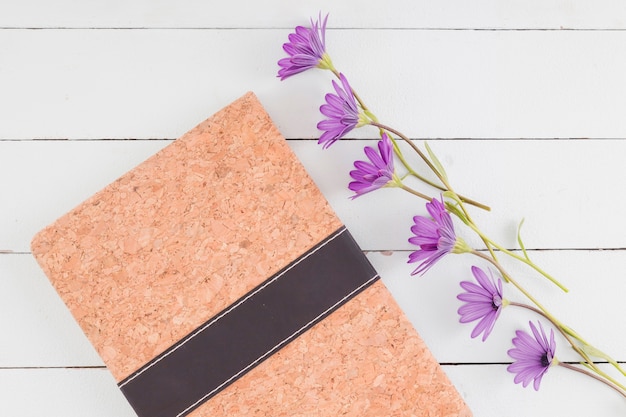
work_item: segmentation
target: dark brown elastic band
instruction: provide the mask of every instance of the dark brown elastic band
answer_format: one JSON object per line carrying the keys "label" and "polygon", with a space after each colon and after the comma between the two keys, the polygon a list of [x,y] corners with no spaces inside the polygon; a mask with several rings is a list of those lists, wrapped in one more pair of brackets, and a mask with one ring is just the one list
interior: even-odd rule
{"label": "dark brown elastic band", "polygon": [[378,279],[377,274],[348,231],[343,227],[208,321],[162,354],[118,384],[139,417],[181,417],[189,413],[338,308]]}

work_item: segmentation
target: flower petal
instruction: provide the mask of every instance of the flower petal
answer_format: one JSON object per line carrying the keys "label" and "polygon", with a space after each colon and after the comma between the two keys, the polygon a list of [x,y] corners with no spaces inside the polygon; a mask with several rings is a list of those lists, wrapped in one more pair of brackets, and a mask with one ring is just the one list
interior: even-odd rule
{"label": "flower petal", "polygon": [[513,378],[515,383],[522,383],[523,387],[527,386],[533,381],[533,388],[538,391],[543,376],[552,364],[555,350],[554,332],[551,328],[549,340],[540,322],[538,328],[531,322],[529,322],[532,335],[524,331],[518,330],[515,337],[512,342],[515,347],[507,352],[509,356],[517,361],[507,367],[508,371],[517,375]]}
{"label": "flower petal", "polygon": [[341,86],[333,80],[332,84],[336,94],[328,93],[325,97],[326,104],[320,106],[320,112],[328,118],[323,120],[317,124],[317,128],[324,131],[317,143],[324,143],[324,149],[343,137],[350,131],[356,127],[360,119],[360,113],[351,89],[347,80],[343,74],[340,74]]}
{"label": "flower petal", "polygon": [[[350,176],[357,181],[349,183],[349,189],[356,192],[353,199],[359,196],[383,187],[389,184],[393,179],[394,174],[393,159],[386,163],[373,147],[365,146],[364,151],[370,162],[364,161],[354,161],[355,170],[350,171]],[[389,140],[386,134],[385,133],[379,142],[378,150],[385,149],[386,144],[380,145]]]}
{"label": "flower petal", "polygon": [[320,26],[321,14],[320,15],[318,21],[311,20],[311,27],[297,26],[294,30],[294,32],[288,35],[288,43],[283,44],[283,50],[288,54],[288,58],[284,58],[278,61],[280,68],[278,75],[282,80],[299,73],[318,66],[324,59],[326,53],[325,42],[325,33],[328,16],[327,14]]}
{"label": "flower petal", "polygon": [[457,311],[460,316],[460,323],[466,323],[478,320],[479,321],[472,331],[471,335],[472,339],[482,333],[483,335],[482,340],[485,341],[494,327],[497,320],[503,307],[502,304],[501,280],[499,278],[497,283],[493,283],[493,275],[490,280],[483,270],[473,265],[471,269],[477,283],[463,280],[459,285],[466,291],[456,296],[459,300],[465,302]]}

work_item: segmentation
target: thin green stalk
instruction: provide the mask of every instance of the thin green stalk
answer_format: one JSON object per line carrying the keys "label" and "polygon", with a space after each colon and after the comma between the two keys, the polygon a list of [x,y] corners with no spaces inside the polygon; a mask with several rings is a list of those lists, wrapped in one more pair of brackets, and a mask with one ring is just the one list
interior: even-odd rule
{"label": "thin green stalk", "polygon": [[[466,217],[469,221],[473,223],[469,214],[463,205],[462,201],[490,212],[490,207],[458,194],[454,192],[447,180],[432,163],[427,157],[410,139],[400,132],[388,126],[379,123],[377,118],[369,109],[354,89],[351,88],[353,95],[366,115],[372,120],[371,125],[377,127],[382,131],[387,131],[396,135],[406,142],[422,159],[439,179],[444,186],[442,187],[428,180],[415,172],[404,158],[394,138],[391,137],[395,152],[410,173],[420,180],[442,191],[449,191],[455,194],[460,200],[460,206]],[[493,258],[496,259],[496,256],[488,242],[484,238],[483,241]],[[340,79],[340,73],[332,65],[330,69],[337,78]]]}
{"label": "thin green stalk", "polygon": [[[504,278],[513,285],[537,307],[537,310],[528,305],[526,307],[540,314],[551,322],[564,336],[568,341],[572,347],[580,356],[586,360],[589,366],[597,373],[626,391],[626,388],[598,368],[585,352],[582,351],[570,338],[564,331],[565,326],[554,316],[535,298],[515,280],[511,277],[497,261],[482,253],[474,250],[471,253],[487,261],[496,267],[503,277]],[[516,303],[509,303],[512,305],[516,305]]]}
{"label": "thin green stalk", "polygon": [[518,255],[511,251],[501,246],[485,235],[472,223],[467,225],[478,234],[483,240],[488,242],[496,248],[511,257],[526,264],[542,275],[560,288],[565,292],[569,291],[566,287],[553,277],[533,262],[526,258]]}
{"label": "thin green stalk", "polygon": [[402,163],[409,173],[411,175],[415,177],[421,181],[429,185],[442,191],[447,191],[444,187],[431,181],[417,173],[410,165],[406,160],[397,143],[396,139],[392,135],[388,135],[393,145],[395,154],[396,154]]}
{"label": "thin green stalk", "polygon": [[[482,253],[475,250],[470,253],[487,261],[496,267],[506,281],[511,283],[538,308],[532,310],[540,314],[554,324],[560,331],[563,329],[564,325],[555,317],[534,297],[530,293],[508,274],[508,273],[497,261]],[[587,359],[587,355],[579,351],[578,353],[583,357]],[[571,345],[574,346],[570,339],[566,336]]]}
{"label": "thin green stalk", "polygon": [[[607,385],[626,398],[626,388],[600,370],[595,364],[570,338],[563,328],[562,324],[555,318],[535,299],[522,287],[508,275],[500,265],[490,245],[492,245],[508,255],[528,265],[547,278],[566,292],[569,290],[527,258],[521,257],[497,244],[480,232],[469,215],[463,204],[465,202],[490,212],[490,207],[455,193],[446,179],[419,148],[407,137],[400,132],[388,126],[379,123],[377,118],[369,109],[353,88],[352,93],[364,112],[372,121],[372,125],[377,127],[382,131],[387,131],[396,135],[402,139],[417,153],[443,184],[443,187],[423,177],[413,170],[402,154],[394,138],[390,135],[396,154],[410,174],[427,184],[441,191],[449,191],[458,197],[459,206],[468,220],[468,224],[482,239],[493,258],[476,251],[472,253],[492,263],[501,273],[504,279],[510,282],[541,309],[536,309],[532,306],[520,305],[530,309],[545,317],[555,325],[572,346],[587,362],[589,366],[606,380],[590,372],[559,361],[559,365],[564,367],[589,376]],[[431,198],[401,183],[398,187],[430,202]],[[336,77],[340,79],[340,73],[331,65],[330,69]],[[589,345],[579,337],[571,335],[583,343]],[[615,365],[623,374],[624,372],[619,366]],[[510,305],[518,305],[516,302]]]}
{"label": "thin green stalk", "polygon": [[426,195],[421,193],[420,192],[409,187],[404,184],[401,183],[398,187],[412,194],[424,199],[428,201],[432,201],[432,197]]}
{"label": "thin green stalk", "polygon": [[620,365],[617,361],[608,355],[586,342],[575,332],[570,328],[565,328],[564,330],[573,337],[580,341],[584,345],[580,348],[586,353],[591,356],[606,360],[617,370],[624,376],[626,376],[626,372]]}
{"label": "thin green stalk", "polygon": [[586,354],[571,340],[570,336],[563,328],[563,324],[555,320],[555,318],[547,314],[543,311],[535,307],[529,305],[516,302],[509,302],[509,306],[510,305],[530,310],[550,321],[561,333],[572,346],[575,351],[586,360],[590,360]]}
{"label": "thin green stalk", "polygon": [[508,274],[500,264],[500,263],[486,255],[478,251],[474,250],[470,253],[487,261],[496,267],[503,277],[504,278],[513,285],[545,314],[545,316],[556,323],[560,323],[550,312],[524,288]]}
{"label": "thin green stalk", "polygon": [[[484,209],[490,212],[490,208],[474,201],[466,198],[458,194],[454,191],[444,175],[442,175],[439,171],[419,148],[410,139],[400,132],[388,126],[376,122],[372,122],[372,124],[380,129],[386,130],[396,135],[405,141],[422,159],[439,179],[447,190],[458,197],[459,204],[467,220],[473,225],[473,221],[468,212],[462,203],[464,201],[468,203]],[[496,256],[487,240],[481,237],[487,248],[494,259],[496,259]]]}
{"label": "thin green stalk", "polygon": [[[469,223],[473,229],[478,230],[474,224],[472,219],[463,204],[463,201],[484,209],[490,211],[489,207],[476,202],[475,201],[462,196],[454,192],[447,180],[434,166],[426,156],[410,139],[400,132],[385,125],[373,122],[372,124],[380,129],[386,130],[398,136],[411,146],[413,150],[417,153],[437,176],[444,185],[446,189],[454,195],[460,207]],[[482,239],[494,260],[497,259],[495,254],[491,247],[490,242],[481,236]]]}
{"label": "thin green stalk", "polygon": [[[421,150],[408,138],[400,132],[388,126],[379,123],[378,119],[368,108],[355,90],[351,88],[353,95],[361,108],[364,112],[372,121],[371,125],[387,131],[396,135],[409,144],[418,154],[441,181],[444,185],[443,187],[427,179],[420,175],[412,169],[401,153],[394,138],[390,137],[394,145],[394,149],[400,160],[410,173],[420,180],[442,191],[453,191],[445,178],[439,172]],[[490,212],[490,207],[460,195],[458,196],[467,203]],[[341,74],[333,66],[330,71],[339,79]]]}
{"label": "thin green stalk", "polygon": [[[383,130],[387,131],[397,136],[410,145],[413,150],[419,155],[433,172],[437,176],[444,186],[437,185],[431,181],[424,178],[416,173],[410,167],[403,157],[400,157],[400,159],[410,172],[419,179],[424,182],[442,191],[452,191],[451,187],[447,181],[434,166],[427,157],[410,139],[400,132],[392,128],[374,121],[370,124]],[[458,195],[461,200],[467,203],[488,211],[490,211],[490,207],[471,199],[461,195]],[[391,138],[395,150],[397,145],[395,139]],[[400,153],[398,148],[396,155]]]}
{"label": "thin green stalk", "polygon": [[[460,196],[451,190],[449,190],[449,197],[455,200],[461,209],[465,218],[466,222],[465,223],[473,229],[476,228],[475,224],[469,213],[464,206],[463,202]],[[490,254],[493,260],[497,262],[497,258],[488,240],[481,236],[482,240]]]}
{"label": "thin green stalk", "polygon": [[[515,280],[511,277],[497,261],[482,253],[475,250],[470,253],[487,261],[496,267],[507,282],[509,282],[514,286],[536,306],[538,310],[535,310],[545,317],[561,330],[565,327],[560,321],[547,310],[543,305]],[[583,351],[577,351],[581,356],[593,363]],[[568,337],[567,337],[571,345],[575,346]]]}
{"label": "thin green stalk", "polygon": [[562,362],[559,362],[558,365],[571,370],[578,372],[595,379],[605,384],[613,389],[617,392],[624,397],[626,397],[626,388],[619,388],[622,386],[617,386],[610,382],[601,378],[601,377],[583,369],[581,369],[570,364]]}
{"label": "thin green stalk", "polygon": [[446,189],[450,189],[448,182],[434,166],[430,160],[427,157],[410,139],[400,132],[390,127],[376,122],[372,122],[372,125],[389,132],[394,134],[406,142],[413,149],[435,174],[439,179]]}

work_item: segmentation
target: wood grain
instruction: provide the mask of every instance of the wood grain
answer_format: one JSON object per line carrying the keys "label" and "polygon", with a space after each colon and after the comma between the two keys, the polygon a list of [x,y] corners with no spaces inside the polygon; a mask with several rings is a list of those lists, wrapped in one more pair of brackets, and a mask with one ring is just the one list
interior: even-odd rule
{"label": "wood grain", "polygon": [[353,160],[363,158],[362,147],[373,144],[375,130],[359,131],[325,151],[315,144],[320,103],[331,88],[328,74],[311,72],[280,83],[275,77],[282,44],[293,27],[324,11],[331,12],[327,42],[334,60],[378,116],[418,141],[428,138],[459,190],[493,206],[493,213],[475,216],[494,238],[513,248],[518,221],[525,217],[524,236],[533,257],[567,284],[572,292],[566,296],[521,268],[514,270],[538,290],[554,310],[583,334],[622,361],[626,361],[623,302],[626,223],[623,216],[626,94],[625,7],[621,1],[548,0],[514,1],[391,1],[382,6],[376,1],[319,2],[309,5],[278,0],[214,2],[132,1],[91,2],[27,0],[0,4],[0,253],[0,270],[0,414],[23,417],[133,416],[114,383],[102,364],[29,254],[28,243],[35,232],[249,89],[254,90],[341,220],[350,228],[394,296],[422,336],[477,416],[590,415],[623,416],[625,402],[605,388],[557,369],[545,376],[540,393],[515,385],[505,369],[511,333],[530,318],[512,310],[502,317],[486,344],[469,338],[470,326],[458,325],[456,293],[460,279],[466,279],[472,259],[447,259],[422,278],[409,277],[407,227],[412,216],[424,211],[421,202],[390,189],[351,201],[346,187]]}

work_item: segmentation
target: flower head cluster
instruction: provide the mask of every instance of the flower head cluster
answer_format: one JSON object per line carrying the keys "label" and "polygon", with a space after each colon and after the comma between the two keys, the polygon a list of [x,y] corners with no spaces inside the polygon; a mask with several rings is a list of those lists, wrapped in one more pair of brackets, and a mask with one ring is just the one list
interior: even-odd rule
{"label": "flower head cluster", "polygon": [[460,253],[472,251],[471,249],[461,238],[456,236],[452,220],[444,205],[443,200],[433,198],[430,202],[426,203],[426,208],[431,217],[417,216],[413,217],[414,225],[410,228],[414,236],[409,239],[410,243],[420,248],[410,254],[408,263],[422,262],[410,275],[414,275],[424,273],[446,254],[451,253]]}
{"label": "flower head cluster", "polygon": [[[524,254],[524,258],[492,240],[481,232],[465,208],[465,202],[489,211],[489,207],[454,192],[441,163],[426,144],[427,157],[410,138],[399,131],[380,122],[352,88],[345,75],[334,67],[326,50],[325,34],[328,15],[322,19],[321,13],[317,21],[311,20],[311,27],[297,26],[282,46],[288,56],[279,60],[278,77],[282,80],[313,68],[328,69],[338,79],[331,81],[334,91],[325,95],[325,102],[319,109],[323,116],[317,127],[321,132],[318,143],[327,148],[356,128],[368,125],[377,127],[381,133],[381,138],[376,147],[367,146],[363,149],[367,159],[355,161],[348,187],[353,193],[353,199],[384,187],[398,187],[428,201],[426,205],[428,216],[414,216],[409,243],[418,247],[409,254],[408,263],[418,264],[410,275],[423,274],[447,254],[469,252],[491,263],[500,273],[499,278],[475,266],[471,268],[475,281],[461,281],[463,292],[456,296],[462,303],[458,310],[460,323],[475,323],[471,338],[481,336],[483,342],[489,337],[504,307],[511,305],[528,309],[540,314],[565,335],[571,336],[573,340],[567,339],[584,360],[580,365],[587,366],[587,370],[559,362],[554,356],[556,347],[554,329],[548,336],[541,324],[530,323],[530,332],[518,330],[512,341],[514,347],[506,352],[514,360],[506,369],[514,375],[514,382],[526,387],[532,382],[535,390],[539,389],[544,374],[554,365],[575,369],[605,383],[626,397],[626,386],[616,382],[595,366],[588,356],[605,359],[625,375],[617,362],[589,345],[554,318],[520,285],[505,271],[494,253],[494,249],[524,263],[566,291],[568,290],[529,259],[518,231],[518,241]],[[389,134],[393,134],[410,146],[438,179],[435,183],[414,170],[403,156],[401,148]],[[482,239],[489,254],[473,250],[455,231],[451,215],[455,215]],[[502,278],[509,282],[531,300],[538,308],[503,299]],[[444,193],[437,199],[409,187],[402,181],[409,175]],[[401,177],[395,173],[394,152],[405,169],[406,175]],[[443,196],[447,197],[452,204],[444,201]]]}
{"label": "flower head cluster", "polygon": [[336,94],[328,93],[325,97],[326,104],[320,107],[321,113],[328,118],[323,120],[317,124],[318,129],[325,131],[320,137],[318,143],[322,144],[323,148],[327,148],[335,142],[343,137],[354,128],[362,126],[369,123],[370,121],[358,105],[351,87],[346,77],[342,74],[340,74],[341,87],[337,82],[333,80],[332,84],[335,90]]}
{"label": "flower head cluster", "polygon": [[478,284],[468,281],[464,281],[460,283],[461,287],[467,292],[462,293],[457,296],[458,299],[466,303],[458,309],[458,313],[461,317],[459,322],[464,323],[480,320],[471,333],[471,337],[474,338],[483,333],[482,341],[485,341],[491,332],[501,312],[502,308],[507,305],[507,301],[503,299],[502,282],[500,279],[494,280],[493,275],[489,278],[483,270],[473,265],[471,269]]}
{"label": "flower head cluster", "polygon": [[279,69],[278,76],[283,80],[291,76],[313,68],[333,69],[332,63],[329,56],[326,51],[325,42],[325,33],[328,14],[322,22],[320,14],[319,20],[314,22],[311,18],[311,27],[296,26],[295,33],[291,33],[288,37],[290,42],[283,44],[283,49],[289,56],[278,61]]}
{"label": "flower head cluster", "polygon": [[355,192],[353,199],[367,193],[386,186],[397,185],[401,182],[394,172],[393,146],[387,134],[383,134],[381,139],[378,143],[378,152],[373,148],[368,146],[363,149],[369,161],[355,161],[353,166],[357,169],[351,171],[350,176],[355,180],[349,183],[349,189]]}
{"label": "flower head cluster", "polygon": [[521,382],[524,388],[534,379],[533,386],[535,390],[539,390],[541,379],[551,365],[556,363],[555,353],[556,345],[554,335],[554,331],[550,328],[550,338],[547,337],[540,322],[539,329],[531,322],[529,322],[533,336],[522,330],[516,331],[516,336],[512,341],[515,347],[506,353],[516,361],[507,367],[508,371],[516,374],[514,381],[516,384]]}

